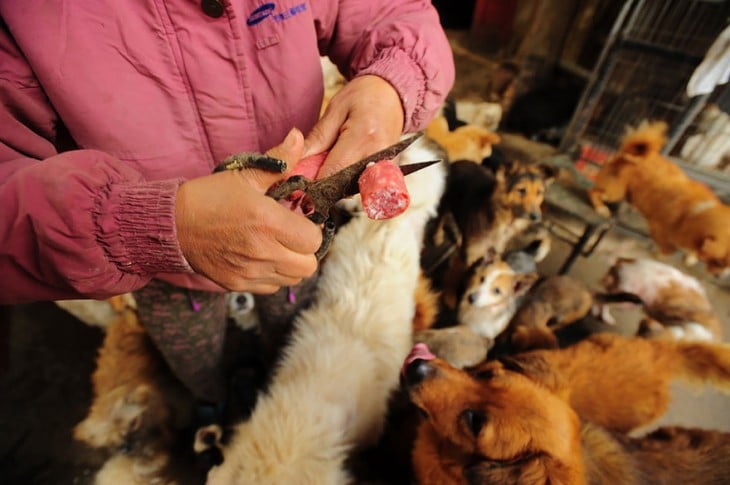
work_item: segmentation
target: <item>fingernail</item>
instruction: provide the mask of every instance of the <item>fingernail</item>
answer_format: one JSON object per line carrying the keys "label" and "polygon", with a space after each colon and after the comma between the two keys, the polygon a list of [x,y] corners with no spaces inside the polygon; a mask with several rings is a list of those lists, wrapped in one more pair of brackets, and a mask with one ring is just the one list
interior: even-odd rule
{"label": "fingernail", "polygon": [[294,147],[296,142],[297,134],[298,130],[296,128],[292,128],[287,135],[283,142],[283,147],[287,149],[290,149]]}

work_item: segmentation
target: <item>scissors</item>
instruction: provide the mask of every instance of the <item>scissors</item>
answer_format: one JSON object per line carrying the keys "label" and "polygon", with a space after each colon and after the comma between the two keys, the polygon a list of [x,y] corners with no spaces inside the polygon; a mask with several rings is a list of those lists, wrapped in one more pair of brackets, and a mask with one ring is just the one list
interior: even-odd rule
{"label": "scissors", "polygon": [[[417,133],[344,168],[330,176],[317,180],[311,180],[301,175],[295,175],[273,185],[265,194],[278,201],[290,199],[298,191],[302,191],[308,210],[306,215],[312,222],[323,225],[323,243],[315,254],[319,261],[328,250],[336,228],[335,224],[330,215],[331,209],[342,199],[355,195],[359,192],[358,180],[368,165],[383,160],[392,160],[424,134]],[[287,168],[286,162],[260,154],[243,153],[228,158],[216,167],[215,172],[248,168],[258,168],[269,171],[284,173]],[[442,160],[433,160],[398,166],[404,176],[437,163]]]}

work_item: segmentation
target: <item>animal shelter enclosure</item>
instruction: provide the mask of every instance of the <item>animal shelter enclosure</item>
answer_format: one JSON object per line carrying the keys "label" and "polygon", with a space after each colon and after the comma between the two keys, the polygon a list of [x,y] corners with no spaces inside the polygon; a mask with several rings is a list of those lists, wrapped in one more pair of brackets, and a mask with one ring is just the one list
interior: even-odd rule
{"label": "animal shelter enclosure", "polygon": [[[328,243],[313,277],[266,295],[228,291],[224,308],[226,401],[213,404],[192,398],[146,333],[132,292],[107,300],[44,301],[0,307],[0,485],[236,485],[240,483],[367,485],[492,484],[533,483],[617,483],[683,483],[730,484],[730,275],[718,269],[721,257],[691,261],[683,248],[663,255],[632,195],[605,201],[594,194],[600,169],[624,161],[627,130],[650,120],[667,123],[666,142],[655,158],[644,159],[642,150],[659,142],[642,137],[626,160],[673,164],[720,199],[703,198],[687,212],[701,213],[730,202],[730,85],[721,81],[703,94],[688,95],[687,86],[713,47],[730,29],[730,0],[433,0],[454,56],[457,77],[447,99],[418,137],[404,136],[387,174],[400,182],[396,217],[371,217],[352,183],[343,202],[340,192],[325,194],[338,226],[328,226]],[[335,64],[323,56],[324,109],[347,81]],[[182,290],[174,297],[195,311],[196,293]],[[256,47],[275,51],[273,36]],[[730,73],[730,34],[723,55]]]}
{"label": "animal shelter enclosure", "polygon": [[[681,149],[688,137],[697,132],[700,115],[707,106],[724,95],[726,88],[723,84],[709,93],[690,97],[687,92],[688,82],[714,41],[727,25],[730,3],[721,1],[681,1],[666,2],[626,1],[617,17],[574,114],[561,141],[560,149],[572,154],[581,168],[590,176],[594,174],[596,169],[615,149],[627,126],[635,126],[645,119],[662,119],[670,126],[669,138],[663,152],[680,160]],[[728,189],[728,175],[683,164],[684,168],[726,196]]]}

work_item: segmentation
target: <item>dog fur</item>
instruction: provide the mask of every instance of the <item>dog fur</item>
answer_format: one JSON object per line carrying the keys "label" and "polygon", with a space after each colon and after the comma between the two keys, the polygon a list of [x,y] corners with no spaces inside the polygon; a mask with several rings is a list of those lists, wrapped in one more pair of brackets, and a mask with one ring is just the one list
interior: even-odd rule
{"label": "dog fur", "polygon": [[604,305],[610,302],[624,302],[641,303],[640,299],[633,294],[618,292],[609,294],[592,292],[584,283],[569,275],[553,275],[545,278],[532,287],[515,313],[507,328],[497,339],[497,346],[500,352],[514,353],[543,348],[557,348],[560,344],[559,339],[555,332],[581,320],[592,312],[602,310]]}
{"label": "dog fur", "polygon": [[503,335],[511,352],[517,352],[539,348],[558,348],[558,340],[553,331],[575,322],[588,314],[593,306],[593,297],[591,292],[583,283],[568,275],[556,275],[547,277],[532,288],[510,322]]}
{"label": "dog fur", "polygon": [[[499,254],[503,254],[509,242],[517,235],[525,231],[542,217],[541,209],[547,184],[552,180],[550,167],[539,165],[530,165],[517,162],[500,166],[496,171],[468,162],[463,161],[450,164],[446,191],[440,203],[435,232],[436,236],[447,227],[452,227],[448,232],[457,235],[452,243],[456,248],[446,260],[429,275],[435,282],[435,287],[442,292],[442,300],[446,308],[454,309],[459,298],[459,289],[462,285],[469,267],[493,249]],[[436,241],[437,237],[431,237],[429,241]]]}
{"label": "dog fur", "polygon": [[646,258],[641,259],[619,258],[608,271],[602,281],[607,291],[612,292],[617,291],[635,294],[639,297],[647,317],[640,327],[639,332],[642,336],[657,338],[674,338],[698,340],[723,340],[722,325],[701,283],[695,278],[670,265]]}
{"label": "dog fur", "polygon": [[534,283],[538,277],[536,273],[517,273],[504,261],[491,250],[486,257],[476,262],[468,273],[465,287],[461,295],[457,310],[457,323],[468,327],[479,336],[494,340],[508,325],[519,305],[519,299]]}
{"label": "dog fur", "polygon": [[[594,336],[568,349],[530,352],[500,361],[491,361],[470,372],[455,369],[446,362],[415,349],[405,361],[403,375],[411,400],[423,413],[413,450],[413,465],[419,482],[433,484],[532,483],[601,484],[628,483],[716,483],[730,471],[730,434],[672,428],[662,429],[644,438],[632,439],[622,434],[652,421],[664,413],[669,397],[669,380],[674,377],[684,377],[694,381],[710,381],[726,389],[730,388],[730,346],[718,344],[654,341],[604,334]],[[668,480],[654,482],[659,476]]]}
{"label": "dog fur", "polygon": [[92,376],[94,397],[87,417],[74,428],[73,433],[75,438],[93,448],[104,449],[112,453],[111,457],[98,472],[94,482],[98,485],[125,483],[167,483],[171,472],[168,466],[171,458],[169,452],[174,440],[177,420],[184,422],[189,419],[191,402],[187,393],[174,378],[138,320],[135,310],[127,306],[121,301],[113,303],[119,311],[117,319],[109,325],[97,359],[97,367]]}
{"label": "dog fur", "polygon": [[[272,377],[268,390],[260,396],[250,419],[236,426],[230,443],[223,447],[224,463],[211,469],[207,479],[209,484],[296,483],[340,484],[350,481],[344,462],[356,448],[374,443],[383,428],[389,396],[397,388],[399,365],[411,346],[415,305],[414,298],[419,272],[419,258],[425,224],[434,215],[444,184],[444,165],[435,165],[405,177],[411,197],[410,208],[401,216],[385,221],[368,220],[361,210],[337,234],[323,266],[315,302],[296,318],[290,341]],[[415,144],[400,157],[414,162],[433,158],[433,153]]]}
{"label": "dog fur", "polygon": [[425,131],[427,137],[441,145],[446,152],[450,162],[465,160],[480,164],[484,158],[491,156],[492,152],[492,146],[498,144],[501,139],[499,135],[481,126],[473,124],[465,124],[451,131],[450,132],[447,119],[443,116],[437,116],[430,122]]}
{"label": "dog fur", "polygon": [[705,263],[708,271],[718,276],[730,267],[730,223],[730,206],[724,205],[708,186],[687,176],[678,165],[661,155],[660,151],[666,141],[666,124],[662,122],[649,123],[644,121],[636,130],[631,131],[624,137],[619,152],[602,166],[597,175],[594,187],[589,192],[590,200],[597,211],[604,216],[611,215],[607,204],[627,200],[643,215],[648,224],[650,234],[662,254],[669,254],[681,249],[689,263],[699,260]]}

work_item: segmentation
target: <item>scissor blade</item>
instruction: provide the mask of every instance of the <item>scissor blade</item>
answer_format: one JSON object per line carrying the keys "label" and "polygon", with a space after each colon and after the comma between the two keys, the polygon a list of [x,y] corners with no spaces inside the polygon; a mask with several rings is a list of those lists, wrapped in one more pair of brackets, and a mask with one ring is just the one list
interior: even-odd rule
{"label": "scissor blade", "polygon": [[399,142],[373,154],[357,163],[357,165],[364,167],[371,162],[377,162],[383,160],[391,160],[393,159],[402,152],[415,141],[423,135],[423,133],[419,132]]}
{"label": "scissor blade", "polygon": [[[398,166],[402,174],[405,176],[442,161],[443,160],[433,160],[431,161],[419,162]],[[358,180],[354,180],[344,188],[342,192],[342,198],[355,195],[359,193],[359,185]]]}
{"label": "scissor blade", "polygon": [[404,176],[412,173],[432,165],[440,162],[443,160],[431,160],[433,161],[428,161],[408,164],[399,166],[400,169]]}

